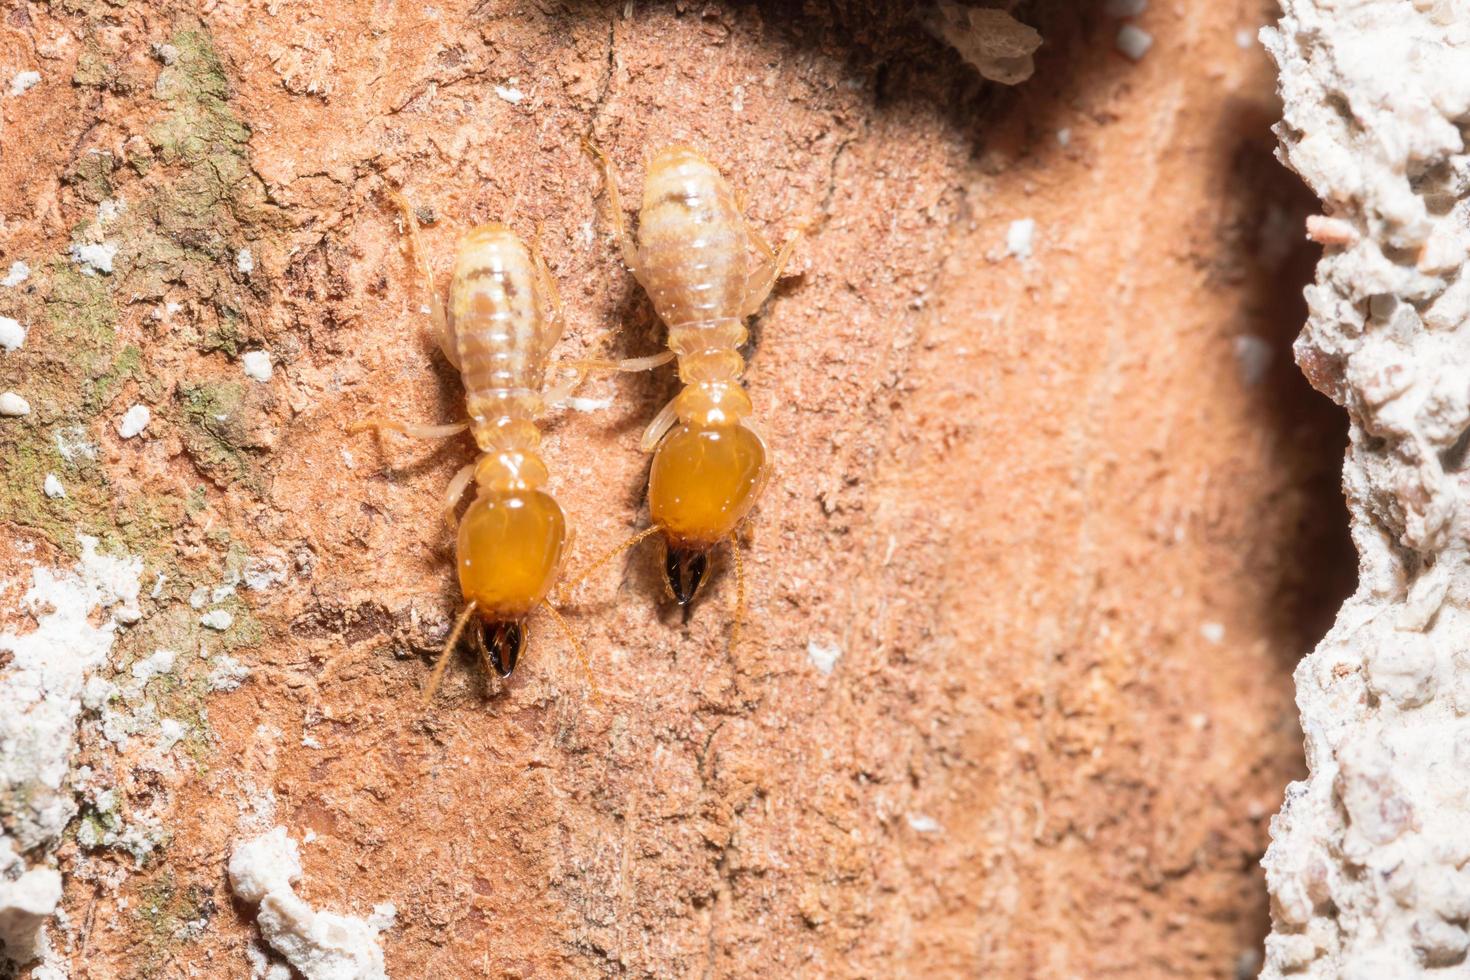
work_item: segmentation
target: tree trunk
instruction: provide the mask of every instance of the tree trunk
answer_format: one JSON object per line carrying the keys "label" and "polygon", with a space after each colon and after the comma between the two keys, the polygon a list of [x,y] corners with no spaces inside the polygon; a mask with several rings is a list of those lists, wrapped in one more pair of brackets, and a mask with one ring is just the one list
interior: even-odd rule
{"label": "tree trunk", "polygon": [[[1273,74],[1253,35],[1273,8],[1189,0],[1122,18],[1085,4],[1041,2],[1015,11],[1044,37],[1033,77],[1010,89],[984,80],[905,3],[205,3],[197,15],[163,2],[15,4],[6,15],[3,65],[24,78],[4,91],[2,271],[24,261],[29,276],[0,290],[0,311],[28,333],[0,358],[0,384],[31,411],[0,419],[0,647],[12,653],[0,698],[31,739],[7,743],[4,775],[13,957],[44,921],[41,962],[79,977],[262,976],[328,912],[357,919],[361,977],[379,947],[389,976],[1201,976],[1252,969],[1267,922],[1260,859],[1269,816],[1302,766],[1289,674],[1354,581],[1338,482],[1342,421],[1290,363],[1314,249],[1301,238],[1310,198],[1272,158]],[[607,150],[633,203],[650,151],[692,142],[721,167],[772,242],[805,229],[789,274],[752,324],[747,383],[777,467],[743,544],[749,609],[736,644],[729,549],[687,618],[666,600],[653,540],[594,573],[565,612],[591,657],[590,680],[549,619],[536,617],[518,671],[504,684],[457,658],[431,706],[418,694],[460,604],[441,498],[473,445],[346,433],[367,417],[434,423],[461,417],[463,389],[428,334],[427,300],[385,192],[398,188],[416,205],[441,290],[460,234],[491,219],[538,238],[566,302],[569,323],[554,356],[640,356],[661,350],[664,328],[618,257],[583,134]],[[551,488],[576,529],[572,569],[648,524],[640,431],[677,389],[673,370],[590,379],[544,429]],[[65,880],[57,918],[44,900],[51,867]]]}

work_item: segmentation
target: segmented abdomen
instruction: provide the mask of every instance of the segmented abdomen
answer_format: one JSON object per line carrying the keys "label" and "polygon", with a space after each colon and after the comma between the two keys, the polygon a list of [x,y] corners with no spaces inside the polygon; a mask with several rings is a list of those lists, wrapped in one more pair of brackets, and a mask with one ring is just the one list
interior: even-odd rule
{"label": "segmented abdomen", "polygon": [[513,232],[498,223],[475,227],[461,242],[450,290],[448,315],[460,363],[472,431],[481,449],[505,448],[503,435],[507,430],[522,431],[531,427],[502,425],[508,419],[532,421],[540,414],[546,357],[557,339],[542,315],[542,298],[533,260],[525,246]]}
{"label": "segmented abdomen", "polygon": [[660,152],[649,165],[640,215],[639,238],[640,271],[657,312],[670,327],[739,317],[744,297],[748,241],[744,222],[730,189],[715,167],[694,150],[686,147],[670,147]]}

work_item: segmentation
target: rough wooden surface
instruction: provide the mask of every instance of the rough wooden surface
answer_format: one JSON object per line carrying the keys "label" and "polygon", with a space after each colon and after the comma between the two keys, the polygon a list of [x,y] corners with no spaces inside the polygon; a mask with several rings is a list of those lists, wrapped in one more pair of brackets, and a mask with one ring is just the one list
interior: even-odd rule
{"label": "rough wooden surface", "polygon": [[[199,694],[195,667],[178,668],[192,724],[188,746],[147,767],[85,727],[81,759],[120,787],[119,821],[152,814],[159,845],[142,866],[114,850],[61,846],[69,926],[51,933],[78,976],[249,976],[250,912],[231,903],[223,874],[231,843],[279,822],[302,841],[305,897],[356,915],[391,900],[399,915],[383,938],[390,976],[753,975],[1224,976],[1250,967],[1265,928],[1264,821],[1301,765],[1288,676],[1353,576],[1336,481],[1342,422],[1298,377],[1287,353],[1312,255],[1301,240],[1304,196],[1271,159],[1272,73],[1249,35],[1268,17],[1267,3],[1157,5],[1139,19],[1156,43],[1137,64],[1114,50],[1118,20],[1060,1],[1018,11],[1045,39],[1034,78],[1013,91],[984,85],[898,4],[222,3],[196,17],[162,3],[18,5],[6,17],[5,64],[42,72],[41,86],[4,102],[1,259],[30,261],[33,280],[0,300],[34,326],[24,349],[0,358],[1,388],[31,388],[32,418],[3,421],[7,603],[31,561],[65,563],[81,525],[170,576],[113,652],[120,674],[162,644],[226,643],[253,674],[234,692]],[[372,412],[432,422],[456,417],[459,382],[431,345],[383,188],[397,185],[436,217],[424,237],[442,271],[460,230],[495,217],[541,237],[571,314],[561,353],[657,351],[662,331],[606,236],[596,174],[576,146],[589,131],[610,151],[633,198],[645,153],[675,138],[699,144],[747,194],[752,219],[773,235],[808,226],[794,269],[755,324],[749,388],[780,468],[751,525],[751,618],[743,646],[729,650],[731,578],[723,568],[687,623],[662,603],[652,548],[585,586],[569,617],[590,648],[606,704],[594,704],[573,657],[544,622],[509,686],[489,689],[466,658],[428,710],[415,697],[457,601],[438,497],[471,448],[345,436],[345,425]],[[552,421],[546,453],[584,558],[644,525],[638,431],[673,391],[669,372],[587,384],[613,406]],[[116,271],[75,296],[66,250],[106,198],[128,205],[102,237],[121,244]],[[237,573],[248,557],[285,579],[228,597],[233,633],[200,634],[188,597]],[[88,342],[107,367],[133,346],[137,360],[76,399],[77,310],[96,310],[112,327]],[[50,460],[57,429],[81,423],[100,447],[96,464]],[[1258,336],[1275,358],[1259,380],[1243,377],[1240,336]],[[135,401],[154,406],[145,436],[119,440],[115,420]],[[63,504],[39,498],[39,474],[60,466],[76,489]],[[277,362],[268,384],[246,378],[237,355],[260,348]],[[1012,221],[1036,222],[1030,258],[1007,254]]]}

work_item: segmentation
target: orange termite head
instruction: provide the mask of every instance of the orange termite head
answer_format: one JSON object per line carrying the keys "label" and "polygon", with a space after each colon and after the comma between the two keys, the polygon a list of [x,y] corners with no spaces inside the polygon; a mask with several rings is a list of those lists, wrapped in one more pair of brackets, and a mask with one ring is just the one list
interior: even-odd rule
{"label": "orange termite head", "polygon": [[484,486],[461,520],[458,533],[457,558],[461,590],[466,600],[474,602],[479,629],[477,639],[488,653],[495,670],[503,677],[511,673],[525,644],[526,634],[523,622],[545,598],[554,583],[564,553],[566,524],[564,514],[553,498],[540,490],[523,488],[486,490]]}
{"label": "orange termite head", "polygon": [[689,604],[708,571],[708,551],[729,536],[752,509],[768,475],[767,451],[761,438],[740,420],[750,409],[748,397],[738,385],[703,384],[686,387],[677,406],[681,421],[658,444],[650,474],[649,499],[652,521],[663,530],[667,548],[665,572],[670,592],[680,605]]}

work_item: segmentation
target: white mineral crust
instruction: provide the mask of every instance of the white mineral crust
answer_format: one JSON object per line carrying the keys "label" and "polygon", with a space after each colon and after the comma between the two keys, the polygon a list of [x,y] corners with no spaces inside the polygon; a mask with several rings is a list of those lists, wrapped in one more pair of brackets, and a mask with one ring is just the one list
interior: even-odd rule
{"label": "white mineral crust", "polygon": [[244,902],[259,905],[257,920],[265,941],[308,980],[387,980],[382,950],[377,941],[380,923],[386,914],[386,906],[375,907],[373,919],[368,920],[317,910],[295,893],[291,883],[301,878],[302,870],[298,846],[287,834],[284,827],[279,827],[237,846],[230,859],[228,869],[234,895]]}
{"label": "white mineral crust", "polygon": [[1311,382],[1348,411],[1352,428],[1343,481],[1360,558],[1358,591],[1341,610],[1331,631],[1294,673],[1310,777],[1289,787],[1264,861],[1272,902],[1273,932],[1267,941],[1263,976],[1356,979],[1466,975],[1470,902],[1470,487],[1466,448],[1470,427],[1470,275],[1461,274],[1470,248],[1470,159],[1463,143],[1470,126],[1470,3],[1465,0],[1282,0],[1283,19],[1261,37],[1279,67],[1285,119],[1278,127],[1282,159],[1308,182],[1342,232],[1329,235],[1314,285],[1307,289],[1309,320],[1296,345],[1296,359]]}

